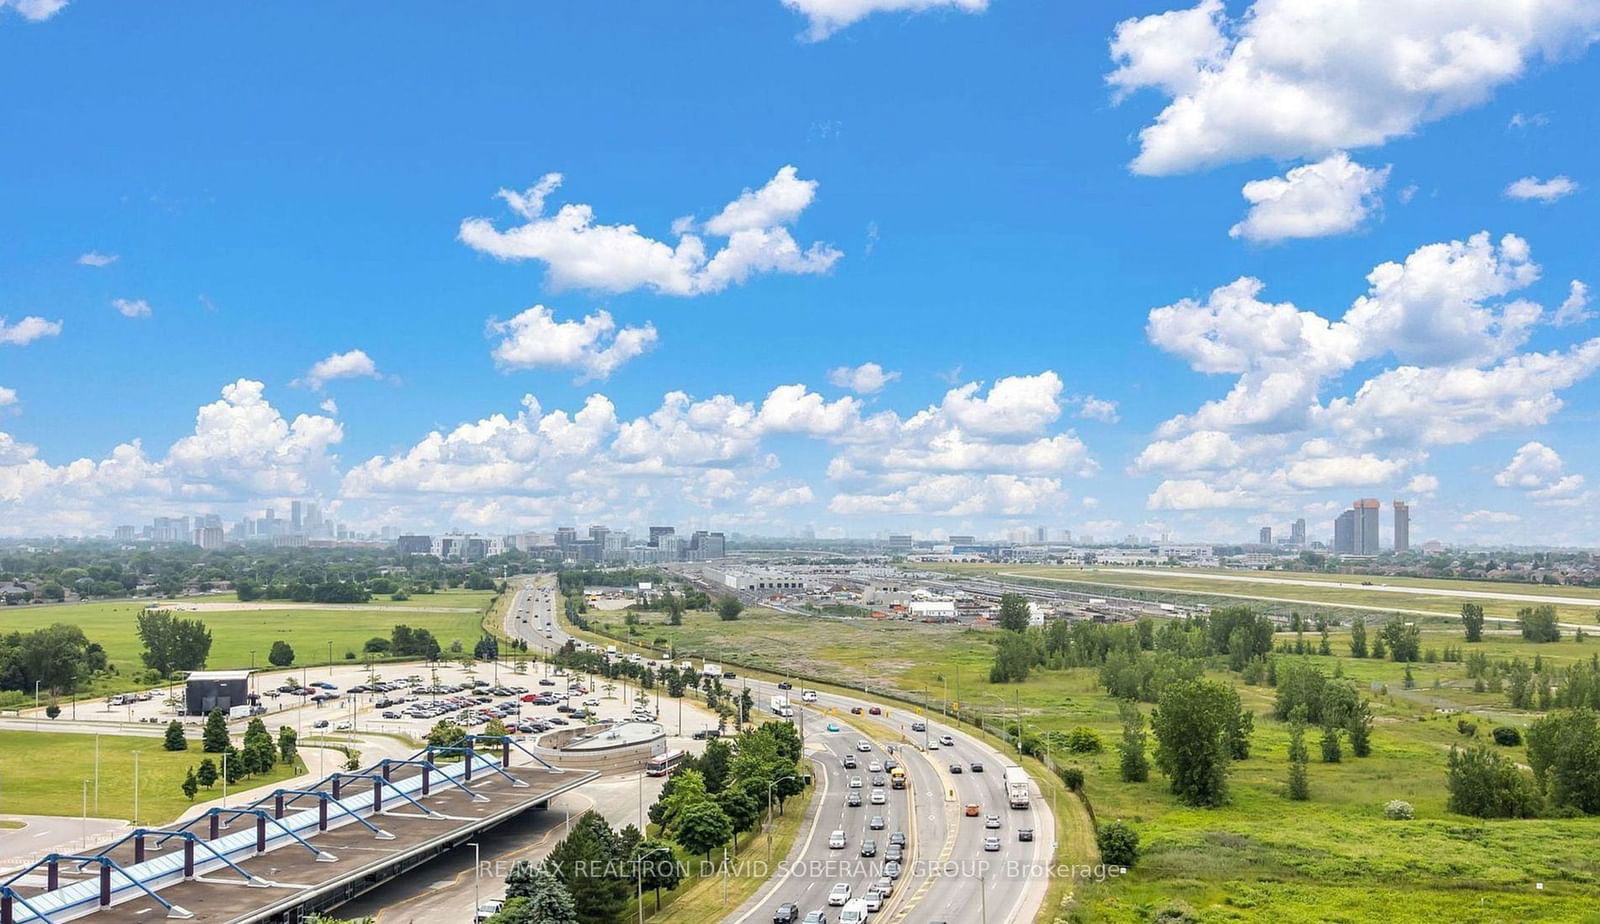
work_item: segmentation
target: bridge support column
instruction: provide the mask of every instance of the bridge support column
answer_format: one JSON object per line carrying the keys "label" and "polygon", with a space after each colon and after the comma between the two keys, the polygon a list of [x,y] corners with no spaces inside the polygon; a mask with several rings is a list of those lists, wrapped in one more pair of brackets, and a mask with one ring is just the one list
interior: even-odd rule
{"label": "bridge support column", "polygon": [[195,845],[193,839],[184,839],[184,875],[185,879],[192,879],[195,874]]}
{"label": "bridge support column", "polygon": [[378,814],[382,809],[383,787],[383,781],[380,777],[373,780],[373,812]]}
{"label": "bridge support column", "polygon": [[427,796],[430,792],[430,767],[424,765],[421,771],[421,796]]}
{"label": "bridge support column", "polygon": [[0,924],[14,924],[13,897],[8,893],[0,896]]}
{"label": "bridge support column", "polygon": [[509,769],[511,765],[511,748],[509,738],[502,742],[502,767]]}
{"label": "bridge support column", "polygon": [[256,849],[258,854],[266,852],[266,817],[259,815],[256,818]]}
{"label": "bridge support column", "polygon": [[469,744],[465,757],[464,779],[469,782],[472,780],[473,762],[475,755],[475,750],[471,744]]}
{"label": "bridge support column", "polygon": [[99,903],[101,907],[108,907],[111,903],[111,867],[109,863],[102,863],[100,867],[100,886]]}
{"label": "bridge support column", "polygon": [[49,859],[47,866],[47,878],[46,891],[56,891],[59,887],[59,862],[54,859]]}
{"label": "bridge support column", "polygon": [[275,818],[280,819],[284,818],[284,795],[280,792],[275,794]]}
{"label": "bridge support column", "polygon": [[328,797],[324,793],[318,802],[319,814],[318,827],[319,831],[326,831],[328,828]]}
{"label": "bridge support column", "polygon": [[146,845],[145,835],[142,833],[137,833],[134,838],[135,863],[141,863],[145,861]]}
{"label": "bridge support column", "polygon": [[341,775],[336,772],[332,776],[331,786],[332,790],[332,795],[335,800],[341,798],[342,780]]}
{"label": "bridge support column", "polygon": [[386,758],[381,762],[380,769],[382,777],[385,781],[391,780],[391,767],[388,759]]}
{"label": "bridge support column", "polygon": [[214,840],[218,839],[220,835],[220,815],[214,813],[209,816],[209,839]]}

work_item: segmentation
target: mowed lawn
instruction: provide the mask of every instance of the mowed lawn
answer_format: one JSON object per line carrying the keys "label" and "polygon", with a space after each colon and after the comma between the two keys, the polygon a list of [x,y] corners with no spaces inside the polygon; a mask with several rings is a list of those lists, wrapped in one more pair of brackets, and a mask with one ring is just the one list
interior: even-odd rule
{"label": "mowed lawn", "polygon": [[[1600,921],[1600,861],[1591,848],[1600,836],[1600,817],[1488,823],[1447,813],[1444,779],[1449,747],[1470,741],[1455,728],[1458,715],[1440,710],[1471,708],[1480,739],[1497,723],[1526,724],[1534,715],[1509,710],[1503,694],[1474,694],[1462,663],[1442,662],[1412,664],[1415,689],[1404,689],[1404,665],[1350,657],[1347,631],[1331,634],[1331,656],[1308,656],[1330,676],[1339,668],[1375,705],[1374,755],[1335,763],[1321,763],[1317,729],[1308,732],[1312,800],[1293,803],[1284,795],[1288,728],[1270,718],[1273,689],[1238,685],[1242,698],[1257,715],[1252,757],[1231,766],[1232,803],[1212,811],[1178,805],[1155,768],[1148,783],[1123,783],[1118,776],[1119,703],[1102,692],[1093,669],[1039,670],[1023,684],[989,684],[993,631],[863,620],[835,621],[755,610],[733,623],[691,612],[679,628],[656,623],[652,613],[634,639],[670,638],[681,652],[858,684],[864,679],[918,698],[926,688],[935,702],[946,695],[963,703],[1009,725],[1019,713],[1031,731],[1088,727],[1098,733],[1106,746],[1100,754],[1056,756],[1085,769],[1087,794],[1100,821],[1124,818],[1141,833],[1144,857],[1129,877],[1101,884],[1075,883],[1073,921],[1145,922],[1166,908],[1186,909],[1202,920],[1252,921]],[[1600,639],[1537,645],[1503,633],[1467,647],[1458,630],[1432,629],[1423,633],[1423,649],[1464,648],[1499,657],[1567,664],[1600,651]],[[1411,801],[1418,815],[1412,822],[1387,821],[1381,811],[1390,798]],[[609,632],[626,636],[621,614],[589,614]],[[1526,752],[1519,747],[1502,750],[1526,765]],[[1213,678],[1240,684],[1237,675],[1212,671]],[[1319,635],[1304,634],[1314,651]]]}
{"label": "mowed lawn", "polygon": [[[1321,583],[1373,581],[1372,586],[1348,587],[1321,587],[1248,580],[1237,573],[1197,571],[1193,569],[1151,569],[1135,571],[1055,566],[1011,565],[1000,566],[942,565],[939,570],[971,574],[1002,574],[1029,579],[1068,590],[1077,589],[1092,593],[1099,587],[1109,594],[1144,591],[1167,592],[1175,600],[1202,600],[1208,595],[1256,598],[1276,610],[1313,610],[1316,604],[1388,608],[1436,613],[1447,617],[1458,613],[1463,602],[1479,603],[1489,617],[1514,618],[1520,608],[1540,605],[1533,602],[1457,596],[1454,591],[1505,593],[1588,600],[1600,597],[1600,589],[1521,584],[1353,575],[1302,574],[1295,572],[1254,572],[1250,576]],[[1600,616],[1600,608],[1592,603],[1555,604],[1561,622],[1595,624]],[[1386,591],[1382,584],[1427,589],[1429,593]],[[1226,574],[1232,580],[1200,577],[1199,573]],[[1302,605],[1282,602],[1290,600],[1310,602]]]}
{"label": "mowed lawn", "polygon": [[[21,814],[76,815],[83,811],[84,781],[89,781],[89,815],[133,820],[134,752],[139,751],[139,823],[157,825],[171,821],[191,805],[221,797],[221,782],[209,790],[202,787],[192,804],[180,790],[188,769],[208,756],[220,764],[220,756],[203,754],[196,729],[188,751],[164,752],[160,737],[99,735],[99,801],[96,809],[94,788],[96,735],[61,732],[0,730],[0,812]],[[231,789],[235,792],[298,775],[302,770],[279,764],[271,775],[248,777]]]}
{"label": "mowed lawn", "polygon": [[[386,595],[375,595],[368,605],[386,607],[425,608],[465,608],[483,610],[494,595],[489,591],[457,589],[442,589],[433,593],[411,595],[407,600],[393,601]],[[223,593],[186,598],[181,602],[222,603],[238,603],[237,594]],[[281,600],[259,600],[254,602],[280,604],[292,602]],[[300,604],[309,607],[315,604]]]}
{"label": "mowed lawn", "polygon": [[[183,618],[199,618],[212,633],[213,642],[206,668],[219,669],[250,667],[253,657],[258,668],[268,667],[267,654],[273,642],[282,639],[294,648],[297,664],[328,663],[330,641],[334,661],[343,661],[348,651],[360,657],[364,642],[375,636],[388,637],[396,624],[429,629],[446,649],[457,639],[469,650],[481,635],[481,613],[394,612],[350,610],[317,610],[309,608],[182,613]],[[122,675],[144,670],[140,657],[143,647],[137,635],[136,618],[145,602],[113,601],[53,606],[0,607],[0,632],[26,631],[59,622],[80,626],[88,638],[104,646],[112,663]],[[480,609],[489,597],[480,596]]]}

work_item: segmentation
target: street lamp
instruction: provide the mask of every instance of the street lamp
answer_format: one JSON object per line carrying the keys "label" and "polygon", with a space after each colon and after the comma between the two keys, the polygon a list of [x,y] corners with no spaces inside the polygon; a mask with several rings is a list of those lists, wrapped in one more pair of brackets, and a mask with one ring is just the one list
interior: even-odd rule
{"label": "street lamp", "polygon": [[479,885],[481,865],[480,858],[480,846],[478,842],[474,841],[471,845],[474,852],[474,912],[475,918],[481,907],[481,902],[479,890]]}
{"label": "street lamp", "polygon": [[780,783],[793,780],[798,781],[798,776],[791,774],[769,782],[767,789],[767,807],[768,811],[767,820],[767,863],[770,869],[772,854],[772,836],[771,832],[772,816],[772,800],[774,787]]}
{"label": "street lamp", "polygon": [[636,863],[637,898],[639,920],[642,924],[644,917],[642,899],[642,880],[644,863],[645,859],[656,853],[665,851],[670,853],[671,848],[664,845],[652,848],[640,855]]}

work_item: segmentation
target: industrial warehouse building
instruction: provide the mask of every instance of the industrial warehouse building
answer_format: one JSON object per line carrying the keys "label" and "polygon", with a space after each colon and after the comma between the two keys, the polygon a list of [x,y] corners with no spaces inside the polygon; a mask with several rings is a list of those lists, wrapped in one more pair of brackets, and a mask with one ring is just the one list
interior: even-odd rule
{"label": "industrial warehouse building", "polygon": [[218,670],[214,671],[196,671],[189,673],[186,679],[184,714],[192,716],[204,715],[219,707],[226,712],[234,707],[249,705],[249,680],[252,670]]}

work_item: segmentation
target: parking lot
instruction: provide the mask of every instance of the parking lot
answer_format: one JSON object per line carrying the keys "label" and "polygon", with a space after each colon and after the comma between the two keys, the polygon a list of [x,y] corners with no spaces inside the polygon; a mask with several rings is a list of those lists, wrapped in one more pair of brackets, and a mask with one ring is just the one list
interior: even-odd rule
{"label": "parking lot", "polygon": [[[670,699],[658,704],[654,690],[640,691],[634,682],[567,673],[544,662],[525,662],[520,674],[513,661],[480,662],[467,669],[456,663],[411,662],[377,665],[370,671],[362,665],[276,670],[255,674],[250,685],[258,704],[258,714],[271,726],[292,725],[303,734],[346,731],[403,734],[421,739],[438,720],[448,719],[480,731],[493,719],[499,719],[510,731],[531,734],[589,720],[658,719],[676,733],[681,707],[684,736],[713,722],[699,710]],[[64,711],[56,722],[166,723],[176,718],[197,727],[205,717],[181,715],[184,684],[175,683],[95,703],[79,702],[74,709]]]}

